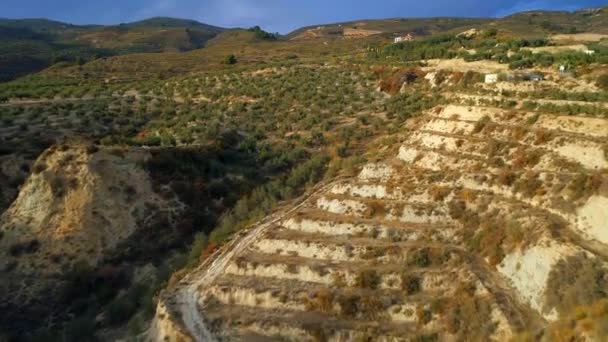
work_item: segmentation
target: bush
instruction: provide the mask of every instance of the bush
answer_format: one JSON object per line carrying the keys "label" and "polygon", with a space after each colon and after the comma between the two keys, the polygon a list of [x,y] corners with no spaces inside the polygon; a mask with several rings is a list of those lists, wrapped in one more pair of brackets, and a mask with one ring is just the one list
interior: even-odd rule
{"label": "bush", "polygon": [[260,219],[265,215],[271,212],[277,201],[293,198],[303,186],[314,184],[322,178],[329,158],[324,155],[319,155],[292,169],[288,176],[283,178],[269,183],[254,190],[250,195],[246,196],[238,201],[233,209],[223,215],[220,220],[218,227],[210,234],[210,241],[216,243],[221,243],[234,233]]}
{"label": "bush", "polygon": [[608,90],[608,74],[603,74],[598,77],[597,83],[596,83],[598,87],[604,90]]}
{"label": "bush", "polygon": [[420,292],[421,288],[421,282],[420,278],[415,276],[404,274],[401,278],[401,287],[407,294],[408,295],[412,295],[417,293]]}
{"label": "bush", "polygon": [[482,117],[479,121],[476,122],[472,133],[474,133],[474,134],[482,132],[485,127],[489,124],[491,120],[489,116],[485,115],[487,116]]}
{"label": "bush", "polygon": [[38,174],[46,170],[48,166],[47,165],[45,162],[41,161],[39,161],[34,165],[33,170],[32,169],[33,174]]}
{"label": "bush", "polygon": [[361,299],[358,295],[348,293],[346,294],[341,294],[338,298],[338,302],[340,306],[341,314],[346,317],[354,317],[358,314],[359,310],[358,304]]}
{"label": "bush", "polygon": [[238,61],[235,55],[233,54],[231,54],[226,57],[224,61],[224,64],[233,65],[237,63]]}
{"label": "bush", "polygon": [[74,319],[66,326],[64,336],[65,340],[72,342],[88,341],[92,341],[97,340],[94,338],[95,328],[95,322],[94,318],[86,315]]}
{"label": "bush", "polygon": [[355,279],[355,285],[360,288],[369,289],[376,289],[381,282],[381,278],[375,270],[361,270],[357,275]]}
{"label": "bush", "polygon": [[66,185],[63,178],[61,176],[55,175],[51,175],[50,182],[50,186],[54,196],[57,197],[61,197],[65,194],[66,190]]}
{"label": "bush", "polygon": [[566,314],[574,308],[580,305],[589,305],[601,299],[608,298],[608,273],[600,260],[582,253],[558,262],[549,275],[548,286],[546,294],[546,303],[544,309],[547,313],[555,307],[560,314]]}
{"label": "bush", "polygon": [[129,319],[134,314],[137,309],[137,305],[133,302],[131,298],[122,297],[114,300],[108,305],[107,309],[108,319],[111,324],[116,325],[123,323]]}
{"label": "bush", "polygon": [[34,253],[39,250],[40,245],[39,241],[36,239],[34,239],[27,242],[17,243],[16,243],[10,246],[9,251],[10,255],[14,257],[17,257],[23,254],[29,254]]}
{"label": "bush", "polygon": [[433,316],[432,312],[428,310],[421,307],[416,308],[416,316],[418,321],[421,325],[425,325],[429,323],[432,320]]}
{"label": "bush", "polygon": [[492,310],[491,304],[483,297],[479,297],[475,296],[475,285],[463,284],[458,286],[454,294],[449,297],[442,309],[443,317],[450,333],[457,336],[456,340],[471,341],[488,341],[495,329],[495,323],[490,319]]}
{"label": "bush", "polygon": [[247,31],[254,32],[257,39],[270,41],[274,41],[278,39],[278,38],[277,34],[273,34],[262,30],[259,26],[255,26],[251,28]]}
{"label": "bush", "polygon": [[201,256],[203,251],[204,251],[208,244],[208,239],[205,233],[201,232],[196,234],[188,257],[188,265],[194,266],[200,263]]}
{"label": "bush", "polygon": [[430,266],[432,263],[430,252],[429,248],[425,247],[417,250],[411,253],[408,257],[408,265],[414,265],[422,268]]}

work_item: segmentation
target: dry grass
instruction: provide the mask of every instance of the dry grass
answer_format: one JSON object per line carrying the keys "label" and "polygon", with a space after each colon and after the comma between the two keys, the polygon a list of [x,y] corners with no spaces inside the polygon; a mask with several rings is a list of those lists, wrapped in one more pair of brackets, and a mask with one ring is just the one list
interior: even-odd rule
{"label": "dry grass", "polygon": [[451,296],[445,300],[443,304],[437,308],[450,333],[456,335],[456,340],[469,341],[488,341],[495,329],[495,323],[490,319],[492,309],[490,304],[486,298],[475,297],[475,286],[471,284],[461,284]]}
{"label": "dry grass", "polygon": [[334,294],[330,290],[326,289],[321,289],[314,294],[313,297],[307,300],[306,305],[308,311],[319,311],[329,313],[333,311],[333,302],[335,298]]}
{"label": "dry grass", "polygon": [[490,117],[486,115],[487,116],[482,117],[479,121],[476,122],[473,130],[472,133],[477,134],[477,133],[481,133],[484,129],[490,122],[491,121]]}
{"label": "dry grass", "polygon": [[501,170],[497,177],[497,180],[500,185],[511,187],[513,184],[517,178],[517,175],[512,171],[508,169],[504,169],[502,170]]}
{"label": "dry grass", "polygon": [[380,81],[379,86],[381,91],[391,94],[397,94],[400,90],[403,84],[410,84],[416,81],[416,80],[424,78],[426,74],[425,72],[418,68],[404,68],[396,71],[389,75],[384,76]]}
{"label": "dry grass", "polygon": [[432,186],[429,192],[430,195],[435,202],[441,202],[451,193],[451,189],[449,188],[437,186]]}
{"label": "dry grass", "polygon": [[536,134],[534,144],[536,145],[540,145],[545,144],[550,141],[554,138],[554,134],[550,131],[546,130],[540,130],[536,132]]}
{"label": "dry grass", "polygon": [[571,180],[567,186],[567,190],[569,194],[569,199],[572,201],[576,201],[580,199],[586,198],[598,192],[602,186],[604,177],[601,173],[595,173],[591,175],[584,174],[580,174],[575,177]]}
{"label": "dry grass", "polygon": [[[591,341],[604,341],[608,340],[608,299],[602,299],[588,305],[582,305],[571,308],[567,314],[562,316],[560,320],[552,323],[545,330],[543,335],[541,341],[546,342],[551,341],[564,342],[588,340]],[[583,335],[587,337],[587,339],[583,338]]]}
{"label": "dry grass", "polygon": [[543,153],[537,150],[528,151],[525,147],[521,146],[512,154],[512,163],[515,168],[519,169],[528,167],[532,167],[539,163]]}
{"label": "dry grass", "polygon": [[582,305],[589,305],[599,300],[608,298],[608,272],[600,260],[594,257],[590,257],[582,253],[561,261],[554,267],[549,277],[546,295],[546,304],[544,308],[547,312],[556,307],[559,313],[566,314],[573,308]]}
{"label": "dry grass", "polygon": [[363,216],[367,218],[378,217],[380,217],[386,215],[387,211],[385,205],[386,204],[381,201],[377,200],[373,200],[371,201],[366,203],[367,207],[365,211],[363,212]]}

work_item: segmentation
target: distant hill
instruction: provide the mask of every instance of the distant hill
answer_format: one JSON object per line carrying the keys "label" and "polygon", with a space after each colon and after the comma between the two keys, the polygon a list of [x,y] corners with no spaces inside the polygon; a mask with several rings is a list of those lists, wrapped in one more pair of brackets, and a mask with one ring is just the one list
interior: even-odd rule
{"label": "distant hill", "polygon": [[500,30],[502,35],[521,37],[540,36],[588,32],[608,34],[608,6],[571,12],[561,11],[531,11],[514,14],[503,18],[397,18],[377,20],[364,20],[304,27],[283,36],[271,34],[256,27],[248,30],[228,29],[209,25],[192,20],[161,17],[157,17],[135,22],[109,26],[93,25],[75,25],[44,19],[0,19],[0,82],[9,80],[41,70],[53,64],[80,64],[103,57],[148,53],[184,52],[199,49],[208,45],[227,53],[264,41],[308,41],[322,43],[330,41],[359,39],[382,40],[409,33],[416,37],[428,36],[436,34],[453,34],[475,29],[482,30],[490,28]]}
{"label": "distant hill", "polygon": [[395,18],[376,20],[362,20],[304,27],[290,33],[285,37],[292,40],[310,40],[321,39],[325,40],[360,37],[372,35],[393,35],[408,33],[420,36],[442,33],[452,33],[461,32],[473,28],[483,29],[489,27],[493,27],[512,34],[524,36],[564,33],[583,32],[608,33],[608,6],[599,8],[585,9],[572,12],[562,11],[531,11],[514,14],[503,18],[455,18],[449,17],[427,18]]}
{"label": "distant hill", "polygon": [[207,29],[210,31],[220,32],[225,29],[218,27],[198,22],[194,20],[173,18],[167,17],[154,17],[147,19],[127,24],[123,24],[123,26],[134,27],[169,27],[178,28],[185,27]]}
{"label": "distant hill", "polygon": [[6,81],[39,70],[56,63],[82,63],[95,58],[138,53],[173,52],[188,51],[204,47],[207,42],[226,29],[209,25],[192,20],[157,17],[137,22],[110,26],[92,25],[81,26],[43,19],[0,19],[0,81]]}

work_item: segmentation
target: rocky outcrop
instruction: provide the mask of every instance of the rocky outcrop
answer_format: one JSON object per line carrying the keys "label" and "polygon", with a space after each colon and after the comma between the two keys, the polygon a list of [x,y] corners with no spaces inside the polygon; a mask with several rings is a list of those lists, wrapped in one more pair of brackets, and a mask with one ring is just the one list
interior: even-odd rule
{"label": "rocky outcrop", "polygon": [[0,219],[0,283],[3,305],[15,305],[22,308],[48,297],[59,300],[63,281],[74,265],[95,267],[111,251],[138,231],[149,226],[156,213],[160,210],[175,214],[181,209],[178,200],[161,198],[153,189],[151,180],[144,166],[150,155],[146,150],[98,149],[92,146],[78,145],[61,145],[52,147],[43,153],[34,164],[31,174],[22,187],[17,198]]}

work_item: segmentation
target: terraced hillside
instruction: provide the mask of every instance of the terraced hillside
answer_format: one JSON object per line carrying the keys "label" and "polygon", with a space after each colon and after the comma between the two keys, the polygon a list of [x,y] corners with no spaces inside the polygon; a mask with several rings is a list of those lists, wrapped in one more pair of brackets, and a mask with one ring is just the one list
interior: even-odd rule
{"label": "terraced hillside", "polygon": [[376,155],[379,162],[367,164],[356,178],[339,179],[323,185],[289,209],[275,214],[239,236],[162,296],[150,334],[150,340],[209,340],[246,341],[258,340],[341,341],[367,340],[384,341],[433,340],[506,340],[528,331],[544,341],[574,333],[594,341],[606,337],[601,324],[593,320],[599,314],[580,314],[562,330],[551,329],[559,318],[567,317],[577,305],[591,305],[604,296],[608,283],[605,275],[608,252],[608,195],[606,142],[608,123],[605,119],[551,115],[493,108],[452,105],[436,108],[409,122],[400,142]]}

